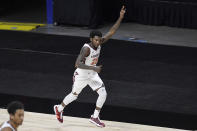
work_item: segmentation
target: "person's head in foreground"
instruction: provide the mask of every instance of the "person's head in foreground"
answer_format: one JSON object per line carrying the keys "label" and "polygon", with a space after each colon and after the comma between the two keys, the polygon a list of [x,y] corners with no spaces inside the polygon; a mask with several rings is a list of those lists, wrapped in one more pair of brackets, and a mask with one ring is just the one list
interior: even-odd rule
{"label": "person's head in foreground", "polygon": [[15,131],[13,130],[17,131],[17,128],[21,125],[22,125],[24,117],[24,106],[21,102],[17,101],[12,101],[14,102],[9,103],[7,107],[7,110],[9,114],[9,121],[2,123],[0,127],[0,131]]}

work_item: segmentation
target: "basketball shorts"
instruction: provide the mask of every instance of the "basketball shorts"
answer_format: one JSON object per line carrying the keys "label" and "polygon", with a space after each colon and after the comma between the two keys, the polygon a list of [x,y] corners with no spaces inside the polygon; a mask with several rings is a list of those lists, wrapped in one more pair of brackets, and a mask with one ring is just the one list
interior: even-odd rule
{"label": "basketball shorts", "polygon": [[78,95],[88,84],[92,89],[94,91],[99,88],[103,85],[103,82],[99,76],[97,72],[90,70],[76,69],[73,76],[73,85],[72,90],[73,94],[75,91]]}

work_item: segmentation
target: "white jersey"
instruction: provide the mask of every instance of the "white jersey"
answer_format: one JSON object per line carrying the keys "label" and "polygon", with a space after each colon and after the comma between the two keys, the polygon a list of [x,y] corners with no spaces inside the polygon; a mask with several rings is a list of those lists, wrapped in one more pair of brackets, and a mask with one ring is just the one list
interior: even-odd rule
{"label": "white jersey", "polygon": [[97,50],[96,50],[89,46],[91,45],[88,44],[84,44],[83,48],[84,47],[88,47],[90,49],[90,53],[89,56],[87,56],[85,60],[85,64],[89,66],[96,66],[97,63],[100,55],[101,46],[98,46]]}
{"label": "white jersey", "polygon": [[1,127],[0,126],[0,131],[4,128],[8,127],[12,129],[12,131],[16,131],[11,125],[10,123],[6,122],[5,121]]}
{"label": "white jersey", "polygon": [[[88,85],[95,91],[97,89],[103,86],[103,82],[96,71],[92,70],[77,68],[74,73],[73,78],[73,87],[72,92],[76,92],[78,94]],[[85,65],[90,66],[96,66],[97,63],[100,55],[101,46],[99,46],[96,50],[89,46],[91,45],[85,43],[83,47],[88,47],[90,50],[90,54],[85,59]]]}
{"label": "white jersey", "polygon": [[[89,57],[88,55],[85,59],[85,65],[90,66],[96,66],[97,63],[100,55],[101,46],[98,46],[96,50],[92,48],[89,44],[85,43],[83,47],[87,47],[91,50],[90,51]],[[96,72],[92,70],[84,69],[77,68],[76,71],[76,72],[80,73],[80,74],[85,76],[86,75],[88,74],[92,75],[96,74]]]}

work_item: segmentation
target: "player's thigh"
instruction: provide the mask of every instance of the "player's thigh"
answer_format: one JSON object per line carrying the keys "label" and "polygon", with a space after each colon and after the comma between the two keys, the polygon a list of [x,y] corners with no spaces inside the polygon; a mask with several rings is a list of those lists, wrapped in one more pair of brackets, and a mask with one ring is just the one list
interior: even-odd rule
{"label": "player's thigh", "polygon": [[98,74],[97,74],[93,76],[90,80],[88,84],[89,84],[89,85],[92,89],[93,90],[95,91],[96,90],[99,88],[101,88],[103,86],[104,88],[104,83],[103,82]]}
{"label": "player's thigh", "polygon": [[72,91],[72,93],[80,94],[84,87],[85,88],[86,87],[88,83],[87,80],[77,80],[77,78],[73,84]]}

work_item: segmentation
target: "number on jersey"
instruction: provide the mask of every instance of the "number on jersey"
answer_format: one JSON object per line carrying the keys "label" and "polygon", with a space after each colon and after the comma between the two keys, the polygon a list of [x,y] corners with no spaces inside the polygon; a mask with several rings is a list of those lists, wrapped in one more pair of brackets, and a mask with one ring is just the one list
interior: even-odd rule
{"label": "number on jersey", "polygon": [[92,65],[96,65],[98,61],[98,58],[94,58],[91,64]]}

